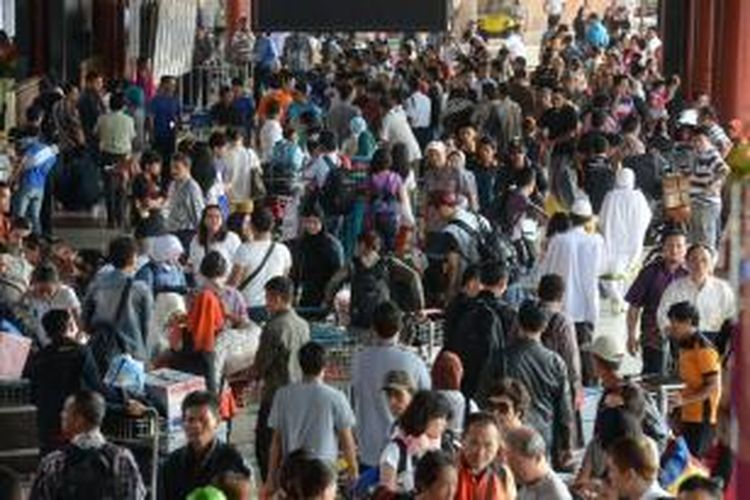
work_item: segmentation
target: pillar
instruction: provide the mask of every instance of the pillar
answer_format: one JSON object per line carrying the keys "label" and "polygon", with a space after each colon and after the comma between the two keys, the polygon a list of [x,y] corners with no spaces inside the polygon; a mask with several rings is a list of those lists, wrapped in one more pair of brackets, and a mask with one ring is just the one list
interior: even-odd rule
{"label": "pillar", "polygon": [[722,0],[722,7],[717,20],[716,46],[717,58],[714,74],[715,88],[713,99],[721,111],[721,116],[727,120],[738,117],[746,122],[750,121],[750,92],[748,92],[748,82],[750,82],[750,18],[750,0]]}
{"label": "pillar", "polygon": [[688,63],[692,67],[691,74],[691,94],[694,99],[701,94],[712,95],[713,85],[714,55],[714,47],[717,42],[716,38],[721,30],[717,23],[718,17],[716,13],[718,2],[701,0],[691,0],[691,18],[692,26],[690,31],[691,37],[691,51]]}

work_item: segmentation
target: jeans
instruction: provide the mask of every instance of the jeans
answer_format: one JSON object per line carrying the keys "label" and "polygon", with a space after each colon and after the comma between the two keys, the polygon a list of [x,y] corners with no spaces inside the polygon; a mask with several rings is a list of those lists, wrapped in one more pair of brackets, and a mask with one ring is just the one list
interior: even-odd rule
{"label": "jeans", "polygon": [[714,249],[718,248],[720,233],[721,203],[703,203],[693,202],[691,208],[690,235],[690,241],[693,243],[703,243],[708,245]]}
{"label": "jeans", "polygon": [[22,217],[28,219],[31,223],[34,234],[41,234],[42,230],[40,217],[44,192],[44,188],[35,188],[23,187],[15,194],[13,210],[16,217]]}
{"label": "jeans", "polygon": [[713,444],[716,429],[715,426],[707,422],[701,423],[680,423],[681,434],[693,455],[699,459],[703,457]]}

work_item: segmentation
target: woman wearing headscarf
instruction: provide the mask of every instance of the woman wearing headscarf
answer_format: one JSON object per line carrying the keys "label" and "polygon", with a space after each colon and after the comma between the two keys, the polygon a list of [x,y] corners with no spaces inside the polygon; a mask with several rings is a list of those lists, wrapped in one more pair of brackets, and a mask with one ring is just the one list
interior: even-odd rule
{"label": "woman wearing headscarf", "polygon": [[376,150],[377,144],[374,136],[369,130],[366,120],[360,116],[356,116],[351,119],[349,126],[350,136],[344,141],[343,148],[343,153],[354,161],[369,161]]}
{"label": "woman wearing headscarf", "polygon": [[461,392],[461,384],[464,372],[462,363],[458,355],[452,352],[444,350],[438,355],[432,368],[431,375],[433,389],[439,392],[449,401],[452,408],[452,416],[447,427],[460,435],[464,427],[466,416],[479,411],[477,404]]}
{"label": "woman wearing headscarf", "polygon": [[600,213],[600,228],[605,244],[605,253],[607,265],[607,272],[611,277],[611,281],[604,282],[610,284],[610,290],[612,297],[619,306],[623,301],[623,289],[624,283],[623,276],[636,266],[641,255],[645,236],[652,218],[652,212],[644,195],[640,190],[635,188],[635,174],[630,168],[622,168],[616,174],[615,187],[605,196]]}
{"label": "woman wearing headscarf", "polygon": [[[433,199],[436,195],[448,193],[456,196],[462,206],[467,206],[470,198],[470,191],[467,181],[459,169],[450,167],[448,163],[448,148],[445,143],[438,141],[433,141],[426,146],[425,153],[426,158],[423,190],[429,199]],[[424,203],[425,212],[426,228],[428,232],[439,230],[442,224],[440,218],[432,204]]]}
{"label": "woman wearing headscarf", "polygon": [[184,251],[179,239],[175,235],[167,234],[151,238],[148,247],[148,261],[135,273],[135,279],[143,281],[149,285],[155,298],[157,299],[161,293],[175,293],[183,295],[187,292],[186,278],[182,268],[178,262]]}

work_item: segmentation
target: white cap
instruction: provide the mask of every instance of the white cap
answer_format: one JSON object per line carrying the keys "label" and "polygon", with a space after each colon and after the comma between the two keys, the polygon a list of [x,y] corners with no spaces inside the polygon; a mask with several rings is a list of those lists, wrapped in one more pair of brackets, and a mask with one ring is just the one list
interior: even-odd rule
{"label": "white cap", "polygon": [[599,335],[593,340],[591,344],[582,347],[582,350],[586,351],[606,361],[614,363],[618,363],[622,361],[625,354],[624,349],[617,340],[617,339],[610,335]]}
{"label": "white cap", "polygon": [[589,218],[593,216],[593,210],[590,202],[587,197],[578,197],[574,202],[571,208],[571,214],[575,215],[580,217]]}

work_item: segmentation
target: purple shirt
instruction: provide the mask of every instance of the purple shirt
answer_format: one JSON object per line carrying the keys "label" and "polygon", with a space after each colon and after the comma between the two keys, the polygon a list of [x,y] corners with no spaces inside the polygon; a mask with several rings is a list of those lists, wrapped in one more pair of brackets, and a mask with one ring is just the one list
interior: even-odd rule
{"label": "purple shirt", "polygon": [[628,291],[625,299],[631,306],[643,308],[641,320],[642,341],[645,346],[661,350],[663,343],[657,324],[657,311],[663,294],[666,289],[674,280],[687,276],[689,271],[683,265],[677,268],[674,272],[670,272],[661,259],[642,269]]}

